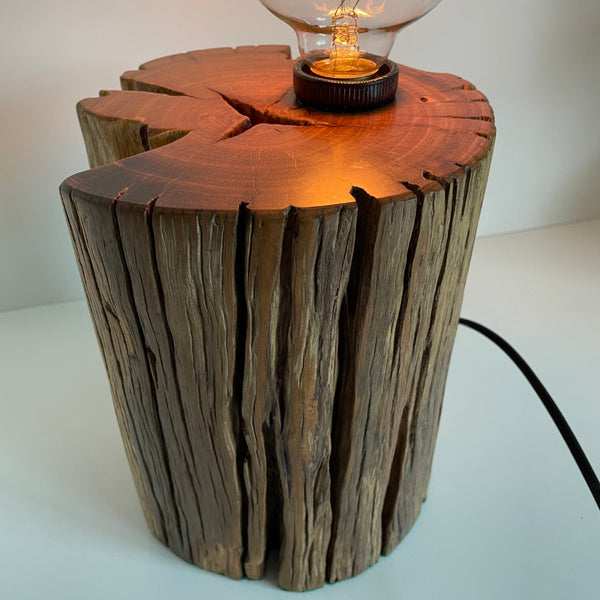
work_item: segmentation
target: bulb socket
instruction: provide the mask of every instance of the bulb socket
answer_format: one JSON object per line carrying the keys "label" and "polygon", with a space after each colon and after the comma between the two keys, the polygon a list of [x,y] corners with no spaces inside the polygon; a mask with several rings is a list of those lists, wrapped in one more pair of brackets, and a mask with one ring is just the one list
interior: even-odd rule
{"label": "bulb socket", "polygon": [[357,111],[370,109],[389,103],[394,99],[398,85],[398,66],[389,59],[384,62],[376,73],[367,78],[355,79],[336,79],[320,76],[312,72],[307,60],[301,59],[295,63],[293,70],[293,77],[294,89],[298,101],[309,106],[320,109],[338,111]]}

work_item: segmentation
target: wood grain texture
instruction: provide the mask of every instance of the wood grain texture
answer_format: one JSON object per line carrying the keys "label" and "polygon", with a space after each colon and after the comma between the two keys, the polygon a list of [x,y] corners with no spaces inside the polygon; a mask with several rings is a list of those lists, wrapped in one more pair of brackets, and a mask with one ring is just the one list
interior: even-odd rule
{"label": "wood grain texture", "polygon": [[290,50],[279,45],[198,51],[158,59],[122,76],[123,89],[79,102],[78,113],[92,170],[68,178],[60,189],[90,310],[108,373],[119,424],[146,519],[154,535],[185,560],[230,577],[262,578],[269,551],[279,551],[279,586],[304,591],[358,574],[398,544],[416,520],[427,490],[446,377],[495,136],[493,114],[483,94],[458,77],[401,68],[397,101],[374,111],[352,114],[318,112],[297,104],[292,93]]}

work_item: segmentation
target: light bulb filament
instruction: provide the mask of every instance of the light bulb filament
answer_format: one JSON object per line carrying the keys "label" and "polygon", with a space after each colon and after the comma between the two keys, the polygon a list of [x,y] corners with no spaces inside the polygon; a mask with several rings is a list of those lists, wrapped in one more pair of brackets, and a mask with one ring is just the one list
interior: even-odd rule
{"label": "light bulb filament", "polygon": [[357,7],[360,0],[356,0],[353,5],[346,5],[346,0],[341,0],[336,8],[328,11],[327,16],[331,17],[332,29],[332,35],[331,48],[326,58],[314,62],[310,68],[317,74],[332,78],[357,78],[369,76],[377,71],[377,66],[375,62],[367,58],[361,56],[359,44],[359,18],[369,18],[371,14]]}
{"label": "light bulb filament", "polygon": [[331,56],[332,59],[343,59],[348,60],[359,57],[358,26],[358,15],[353,8],[343,6],[343,1],[332,16],[332,27],[333,31],[332,35]]}

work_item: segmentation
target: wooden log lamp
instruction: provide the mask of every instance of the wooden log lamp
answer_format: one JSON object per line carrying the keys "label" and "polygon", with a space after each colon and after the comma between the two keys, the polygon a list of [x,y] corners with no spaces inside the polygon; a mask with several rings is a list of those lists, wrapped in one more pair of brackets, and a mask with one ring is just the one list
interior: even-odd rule
{"label": "wooden log lamp", "polygon": [[[86,295],[110,382],[117,417],[144,514],[152,533],[184,560],[233,578],[263,578],[268,552],[279,551],[279,586],[291,590],[308,590],[358,574],[393,550],[413,525],[426,495],[446,377],[495,136],[493,113],[484,95],[457,76],[422,72],[382,60],[371,74],[347,77],[349,71],[374,57],[352,41],[352,23],[363,18],[358,3],[335,2],[325,13],[326,34],[335,38],[326,54],[305,48],[295,71],[288,47],[268,46],[200,50],[154,60],[121,76],[123,91],[109,91],[77,104],[91,170],[69,177],[61,186],[62,199]],[[396,78],[392,97],[364,90],[389,73]],[[304,41],[324,33],[301,15],[295,24]],[[399,27],[419,17],[398,0],[402,10],[392,15]],[[262,2],[291,23],[280,1]],[[321,77],[327,93],[304,81]],[[358,62],[343,53],[355,44]],[[352,103],[366,97],[366,107]]]}

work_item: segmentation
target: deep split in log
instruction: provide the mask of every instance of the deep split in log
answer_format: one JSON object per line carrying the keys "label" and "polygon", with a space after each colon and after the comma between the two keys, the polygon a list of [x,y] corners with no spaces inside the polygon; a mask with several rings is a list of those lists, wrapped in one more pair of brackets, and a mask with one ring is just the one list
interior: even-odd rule
{"label": "deep split in log", "polygon": [[269,549],[279,548],[279,585],[290,590],[306,590],[356,575],[393,550],[415,522],[427,490],[444,389],[495,134],[492,111],[484,96],[461,78],[400,67],[400,85],[396,102],[372,112],[345,114],[319,112],[296,105],[291,89],[291,63],[287,47],[266,46],[191,52],[153,61],[121,77],[124,91],[106,92],[77,106],[92,170],[68,178],[60,188],[80,271],[109,378],[119,424],[145,516],[154,535],[185,560],[230,577],[262,578]]}

